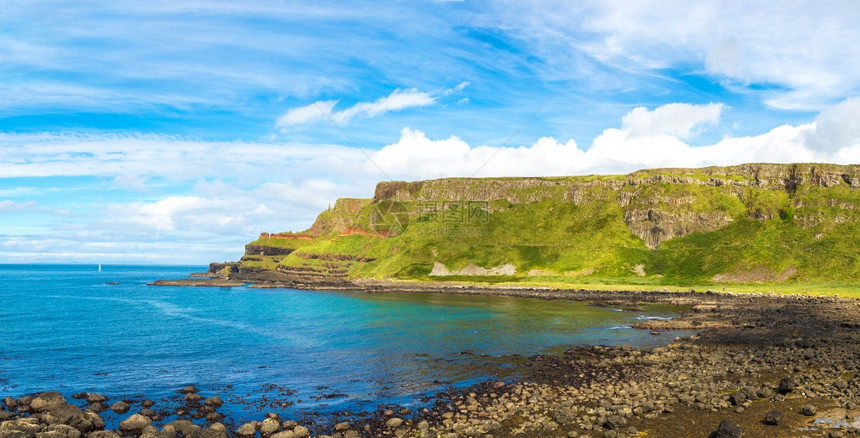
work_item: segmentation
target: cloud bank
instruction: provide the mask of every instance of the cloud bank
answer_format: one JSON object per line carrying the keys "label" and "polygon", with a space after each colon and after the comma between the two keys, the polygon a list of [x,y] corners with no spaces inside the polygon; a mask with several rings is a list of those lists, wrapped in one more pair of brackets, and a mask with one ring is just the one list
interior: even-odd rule
{"label": "cloud bank", "polygon": [[[35,190],[24,183],[8,184],[0,203],[0,211],[8,215],[33,213],[53,216],[53,229],[22,236],[0,236],[0,258],[70,254],[68,258],[113,254],[119,258],[131,256],[127,248],[141,248],[142,256],[173,262],[199,256],[202,260],[236,257],[245,241],[262,231],[300,230],[308,227],[318,213],[339,197],[371,197],[375,183],[386,177],[409,180],[457,176],[538,176],[628,172],[644,168],[728,165],[750,162],[819,162],[860,163],[860,127],[855,116],[860,112],[860,98],[851,98],[824,110],[811,123],[780,126],[755,136],[728,137],[707,145],[692,145],[690,141],[719,123],[722,113],[731,110],[720,104],[697,105],[674,103],[651,109],[640,107],[627,112],[617,128],[607,128],[587,146],[546,136],[529,145],[504,147],[470,144],[456,136],[434,140],[419,129],[404,128],[397,141],[376,150],[343,146],[284,143],[208,142],[161,136],[82,135],[55,133],[29,134],[0,134],[0,175],[13,182],[20,178],[71,177],[98,177],[101,190],[147,186],[140,200],[110,200],[92,205],[86,213],[73,217],[31,200]],[[164,254],[163,249],[182,241],[194,249],[187,253]],[[120,252],[117,242],[130,242]]]}

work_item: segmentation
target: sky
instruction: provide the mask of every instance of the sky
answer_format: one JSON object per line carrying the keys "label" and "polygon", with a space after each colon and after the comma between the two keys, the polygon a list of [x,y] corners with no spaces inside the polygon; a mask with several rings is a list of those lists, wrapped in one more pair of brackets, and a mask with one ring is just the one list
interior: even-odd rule
{"label": "sky", "polygon": [[317,214],[341,197],[372,197],[376,182],[462,176],[542,176],[624,173],[644,168],[728,165],[752,162],[860,163],[860,4],[852,0],[780,1],[447,1],[371,2],[289,1],[149,0],[145,2],[4,0],[0,23],[0,263],[125,263],[205,265],[211,261],[235,260],[260,232],[300,231],[310,226]]}

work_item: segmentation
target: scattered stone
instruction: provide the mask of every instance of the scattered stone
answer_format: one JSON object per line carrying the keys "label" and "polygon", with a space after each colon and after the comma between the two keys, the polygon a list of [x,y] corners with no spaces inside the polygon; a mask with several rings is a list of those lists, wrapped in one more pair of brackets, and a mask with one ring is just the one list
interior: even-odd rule
{"label": "scattered stone", "polygon": [[[341,422],[336,424],[335,427],[335,431],[342,432],[348,430],[350,427],[350,422],[346,421],[345,422]],[[422,423],[422,424],[427,425],[426,421]]]}
{"label": "scattered stone", "polygon": [[87,435],[87,438],[121,438],[120,435],[113,431],[107,430],[101,430],[97,431],[91,432]]}
{"label": "scattered stone", "polygon": [[386,422],[386,426],[389,428],[396,428],[400,427],[403,423],[403,420],[399,418],[393,417],[395,418],[391,418]]}
{"label": "scattered stone", "polygon": [[293,430],[293,434],[294,433],[296,438],[303,438],[308,437],[310,436],[310,432],[308,428],[303,426],[298,425],[300,426],[296,426]]}
{"label": "scattered stone", "polygon": [[237,435],[241,437],[253,437],[256,433],[256,428],[255,424],[251,423],[246,423],[239,427],[237,431]]}
{"label": "scattered stone", "polygon": [[766,424],[771,425],[777,425],[781,423],[782,417],[782,412],[775,410],[767,413],[764,420]]}
{"label": "scattered stone", "polygon": [[186,394],[183,399],[185,402],[192,403],[196,403],[204,399],[203,398],[203,397],[198,394],[194,393],[186,393]]}
{"label": "scattered stone", "polygon": [[127,403],[122,401],[117,401],[111,405],[109,409],[114,412],[118,414],[124,414],[128,412],[131,406]]}
{"label": "scattered stone", "polygon": [[205,399],[204,404],[211,407],[217,408],[221,406],[222,406],[223,402],[222,398],[219,396],[214,396]]}
{"label": "scattered stone", "polygon": [[58,424],[56,425],[51,425],[44,429],[42,432],[36,433],[36,438],[81,438],[81,432],[77,429],[71,426],[63,424]]}
{"label": "scattered stone", "polygon": [[178,391],[179,392],[184,394],[195,393],[199,392],[199,389],[192,385],[189,385]]}
{"label": "scattered stone", "polygon": [[744,432],[739,425],[729,420],[722,420],[717,429],[710,434],[710,438],[740,438],[744,436]]}
{"label": "scattered stone", "polygon": [[88,393],[86,397],[88,403],[92,404],[97,403],[103,403],[109,399],[105,396],[101,394],[95,393]]}
{"label": "scattered stone", "polygon": [[801,409],[801,413],[806,416],[814,416],[817,412],[817,411],[816,407],[810,404],[805,404]]}
{"label": "scattered stone", "polygon": [[134,414],[119,423],[119,429],[124,432],[141,433],[145,427],[151,425],[151,419],[143,415],[139,414]]}
{"label": "scattered stone", "polygon": [[276,432],[280,429],[280,425],[278,421],[272,418],[266,418],[260,426],[260,431],[263,436],[266,437]]}
{"label": "scattered stone", "polygon": [[794,378],[790,377],[786,377],[779,381],[777,390],[779,394],[785,395],[794,390],[795,384]]}

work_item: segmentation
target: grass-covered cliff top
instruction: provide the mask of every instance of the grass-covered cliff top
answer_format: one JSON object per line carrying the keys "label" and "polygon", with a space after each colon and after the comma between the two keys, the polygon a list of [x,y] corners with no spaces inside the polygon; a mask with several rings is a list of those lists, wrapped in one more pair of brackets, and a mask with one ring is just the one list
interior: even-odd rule
{"label": "grass-covered cliff top", "polygon": [[689,288],[777,290],[808,293],[858,290],[860,269],[860,167],[823,164],[752,164],[694,169],[651,169],[624,175],[532,178],[452,178],[413,182],[385,182],[378,185],[372,199],[342,199],[322,213],[311,228],[301,233],[266,236],[250,244],[242,261],[244,268],[357,278],[482,282],[586,287]]}

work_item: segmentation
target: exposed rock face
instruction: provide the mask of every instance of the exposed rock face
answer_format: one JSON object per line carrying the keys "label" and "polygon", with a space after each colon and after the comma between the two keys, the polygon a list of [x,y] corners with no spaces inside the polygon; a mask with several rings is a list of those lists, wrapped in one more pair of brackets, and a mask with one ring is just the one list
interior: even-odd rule
{"label": "exposed rock face", "polygon": [[[381,182],[376,187],[373,202],[388,201],[406,202],[437,201],[459,202],[466,201],[505,201],[515,204],[540,202],[548,199],[580,205],[599,199],[612,199],[624,210],[624,218],[631,232],[643,239],[651,250],[667,240],[697,232],[715,231],[731,223],[733,218],[722,211],[696,211],[688,205],[696,201],[694,196],[675,196],[642,189],[657,187],[712,187],[727,196],[742,197],[745,186],[792,194],[803,184],[824,188],[845,185],[854,189],[860,188],[860,166],[846,166],[811,164],[749,164],[738,166],[695,169],[656,169],[635,172],[625,176],[604,177],[536,178],[487,178],[483,179],[453,178],[412,182]],[[773,218],[779,212],[750,210],[749,216],[761,220]]]}
{"label": "exposed rock face", "polygon": [[253,244],[249,244],[245,246],[245,255],[263,255],[267,256],[288,255],[295,250],[291,248],[274,247],[265,245]]}
{"label": "exposed rock face", "polygon": [[696,232],[706,232],[715,230],[727,225],[733,220],[722,213],[687,213],[675,214],[667,213],[657,209],[649,209],[647,210],[632,210],[625,212],[624,219],[632,233],[643,239],[649,249],[654,249],[661,243],[674,237],[684,236]]}
{"label": "exposed rock face", "polygon": [[449,270],[445,265],[435,261],[432,272],[431,270],[430,276],[449,276],[454,275],[477,276],[498,276],[503,275],[510,276],[515,275],[515,267],[511,264],[505,264],[488,268],[484,268],[471,264],[459,270]]}

